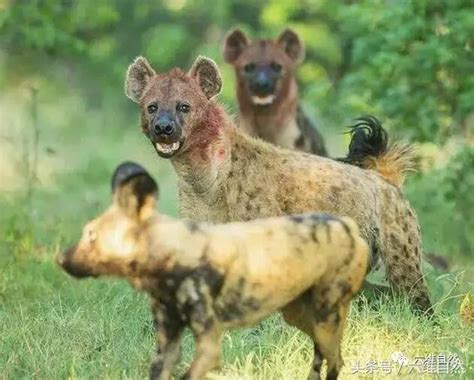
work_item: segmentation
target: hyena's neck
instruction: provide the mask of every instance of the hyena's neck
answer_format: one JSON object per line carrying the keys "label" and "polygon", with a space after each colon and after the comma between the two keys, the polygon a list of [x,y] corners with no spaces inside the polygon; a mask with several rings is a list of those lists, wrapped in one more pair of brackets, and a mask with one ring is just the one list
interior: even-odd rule
{"label": "hyena's neck", "polygon": [[185,189],[208,198],[210,202],[213,202],[212,195],[216,193],[229,170],[230,158],[230,149],[229,130],[236,128],[229,117],[226,113],[222,106],[212,101],[210,101],[199,124],[193,127],[193,132],[187,143],[189,149],[179,156],[172,160],[173,165],[179,177],[180,192]]}
{"label": "hyena's neck", "polygon": [[281,92],[276,100],[271,105],[265,106],[255,105],[248,95],[246,90],[239,86],[237,93],[240,113],[239,118],[239,123],[241,128],[248,133],[253,136],[259,137],[274,144],[281,145],[280,141],[291,139],[292,136],[288,136],[288,129],[294,129],[296,123],[298,104],[298,89],[296,81],[293,77]]}

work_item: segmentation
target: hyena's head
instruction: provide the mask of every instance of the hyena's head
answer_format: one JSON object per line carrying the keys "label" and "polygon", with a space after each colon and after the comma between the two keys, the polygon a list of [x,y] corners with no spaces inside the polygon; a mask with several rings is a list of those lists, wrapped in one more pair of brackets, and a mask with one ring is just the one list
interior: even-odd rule
{"label": "hyena's head", "polygon": [[284,30],[276,40],[262,39],[250,41],[241,30],[236,29],[227,36],[224,47],[224,58],[226,62],[233,65],[235,69],[237,84],[240,92],[239,96],[247,98],[255,106],[268,106],[285,96],[294,77],[294,70],[297,64],[304,59],[304,45],[296,33],[289,29]]}
{"label": "hyena's head", "polygon": [[140,165],[131,162],[127,162],[122,164],[116,169],[112,179],[113,202],[111,206],[103,213],[85,225],[80,240],[58,257],[58,263],[71,275],[78,278],[90,276],[108,275],[131,276],[135,275],[139,266],[147,257],[145,227],[155,213],[155,205],[158,189],[156,182]]}
{"label": "hyena's head", "polygon": [[210,59],[199,56],[188,73],[176,68],[164,74],[156,73],[145,58],[139,56],[129,67],[126,77],[125,86],[126,95],[140,106],[141,112],[141,127],[143,132],[149,139],[160,156],[164,158],[170,158],[186,150],[188,146],[192,145],[190,140],[200,140],[197,135],[196,126],[200,125],[209,101],[221,91],[222,81],[217,65]]}

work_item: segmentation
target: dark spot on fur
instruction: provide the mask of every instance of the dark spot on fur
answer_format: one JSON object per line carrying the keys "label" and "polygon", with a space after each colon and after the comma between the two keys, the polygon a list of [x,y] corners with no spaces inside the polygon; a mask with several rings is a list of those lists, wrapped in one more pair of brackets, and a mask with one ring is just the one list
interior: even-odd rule
{"label": "dark spot on fur", "polygon": [[304,135],[300,134],[298,138],[295,141],[295,147],[299,149],[303,148],[305,145],[305,140]]}
{"label": "dark spot on fur", "polygon": [[130,262],[129,267],[129,268],[131,272],[135,272],[137,269],[138,264],[136,260],[134,260]]}
{"label": "dark spot on fur", "polygon": [[403,245],[402,250],[406,258],[409,258],[410,256],[409,251],[407,245]]}
{"label": "dark spot on fur", "polygon": [[293,215],[289,217],[290,220],[296,223],[302,223],[307,219],[304,216],[300,215]]}
{"label": "dark spot on fur", "polygon": [[250,296],[250,297],[245,294],[245,288],[246,282],[244,278],[240,278],[234,289],[228,289],[226,294],[225,301],[221,302],[215,302],[214,307],[217,317],[224,321],[229,321],[242,318],[245,314],[259,310],[260,306],[260,302],[256,299]]}
{"label": "dark spot on fur", "polygon": [[339,289],[343,297],[344,296],[348,294],[351,293],[352,288],[350,284],[344,281],[340,281],[338,284]]}
{"label": "dark spot on fur", "polygon": [[351,250],[350,256],[353,257],[355,245],[355,240],[353,235],[350,230],[349,226],[343,221],[341,220],[340,222],[342,226],[349,238],[351,242],[350,246]]}
{"label": "dark spot on fur", "polygon": [[193,221],[186,221],[186,225],[190,232],[196,232],[200,230],[199,224],[197,222]]}

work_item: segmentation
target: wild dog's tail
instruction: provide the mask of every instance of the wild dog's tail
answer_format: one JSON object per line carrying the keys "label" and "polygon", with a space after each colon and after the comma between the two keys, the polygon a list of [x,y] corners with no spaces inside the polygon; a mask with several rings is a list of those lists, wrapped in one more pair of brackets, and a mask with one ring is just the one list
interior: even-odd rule
{"label": "wild dog's tail", "polygon": [[347,156],[339,160],[354,165],[364,169],[370,169],[376,171],[389,182],[398,187],[402,187],[407,172],[414,170],[414,151],[411,145],[397,142],[393,143],[389,143],[387,133],[378,119],[372,116],[365,116],[357,119],[351,127],[349,132],[352,136]]}

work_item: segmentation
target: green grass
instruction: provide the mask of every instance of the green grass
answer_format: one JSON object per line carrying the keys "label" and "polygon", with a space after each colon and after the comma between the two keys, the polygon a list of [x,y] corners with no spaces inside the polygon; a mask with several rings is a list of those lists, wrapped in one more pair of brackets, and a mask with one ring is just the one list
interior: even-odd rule
{"label": "green grass", "polygon": [[[0,163],[5,170],[15,175],[14,181],[4,179],[0,173],[0,279],[0,378],[10,379],[23,378],[146,378],[153,350],[154,340],[146,295],[137,293],[123,281],[108,279],[77,281],[68,277],[55,264],[54,257],[77,238],[84,223],[110,203],[110,175],[117,164],[126,159],[134,159],[145,165],[160,183],[160,210],[173,215],[177,214],[175,177],[169,164],[157,158],[136,127],[127,125],[128,121],[102,117],[100,111],[95,113],[75,106],[72,100],[64,99],[71,103],[68,114],[60,117],[55,107],[44,104],[40,149],[39,179],[32,199],[25,199],[19,139],[15,144],[4,143],[1,148],[12,160]],[[452,378],[473,378],[474,326],[461,326],[458,315],[459,303],[464,294],[472,292],[472,260],[467,257],[457,256],[451,273],[441,276],[427,269],[429,285],[437,306],[438,324],[418,319],[409,310],[405,301],[397,299],[384,300],[369,305],[362,299],[353,305],[344,338],[343,353],[346,363],[342,378],[354,378],[350,368],[358,361],[365,365],[370,359],[380,362],[390,360],[393,352],[402,352],[409,358],[452,352],[462,359],[467,370],[466,374]],[[279,316],[274,316],[252,329],[235,331],[226,335],[223,341],[224,367],[209,376],[218,379],[304,379],[309,371],[313,347],[305,336],[284,324]],[[193,347],[192,338],[188,333],[184,338],[182,361],[178,370],[182,372],[191,359]],[[15,132],[15,138],[25,136],[25,128]],[[432,241],[435,236],[425,236],[425,241]],[[379,371],[375,378],[383,377]]]}

